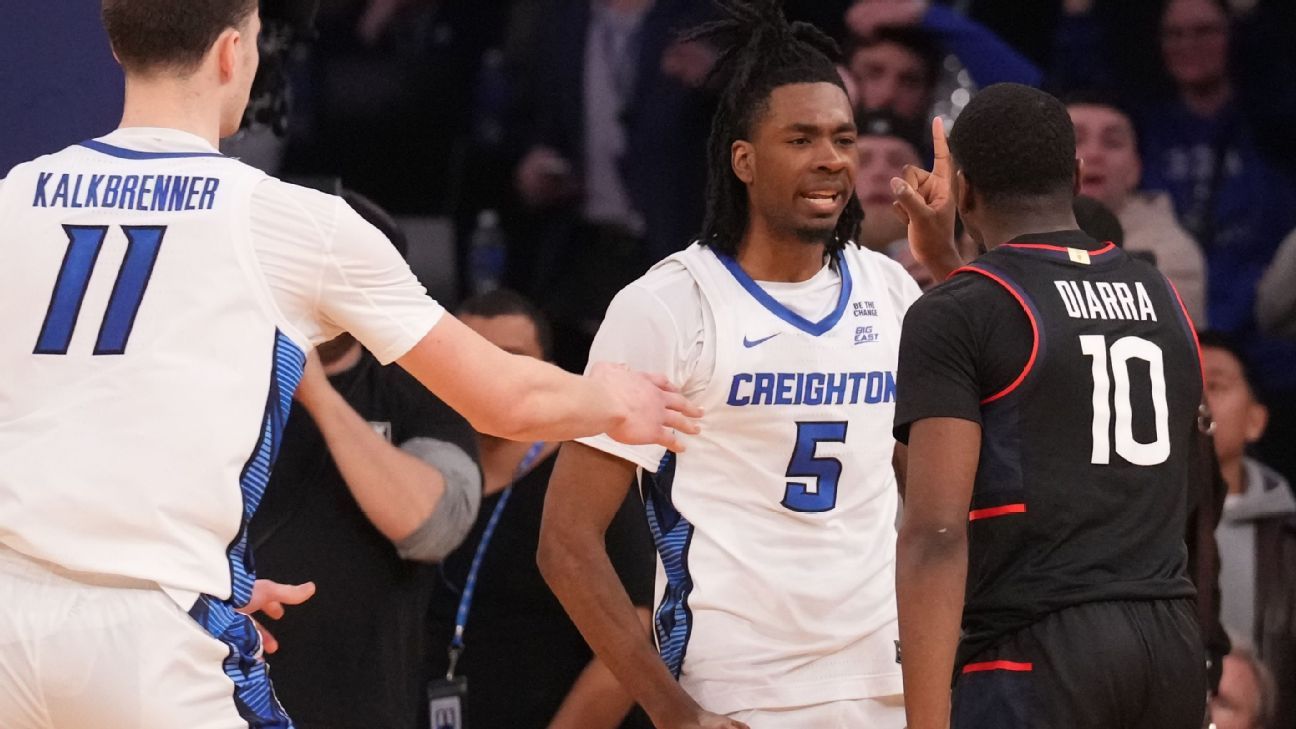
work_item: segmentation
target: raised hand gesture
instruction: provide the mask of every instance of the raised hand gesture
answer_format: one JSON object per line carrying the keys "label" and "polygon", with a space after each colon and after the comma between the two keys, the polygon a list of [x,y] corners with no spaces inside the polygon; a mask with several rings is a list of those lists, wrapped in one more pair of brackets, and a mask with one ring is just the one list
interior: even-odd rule
{"label": "raised hand gesture", "polygon": [[940,282],[963,263],[954,239],[955,205],[952,190],[954,171],[942,119],[933,119],[932,129],[934,162],[931,172],[908,164],[900,177],[893,178],[891,183],[896,199],[893,208],[907,226],[907,236],[914,259],[928,270]]}

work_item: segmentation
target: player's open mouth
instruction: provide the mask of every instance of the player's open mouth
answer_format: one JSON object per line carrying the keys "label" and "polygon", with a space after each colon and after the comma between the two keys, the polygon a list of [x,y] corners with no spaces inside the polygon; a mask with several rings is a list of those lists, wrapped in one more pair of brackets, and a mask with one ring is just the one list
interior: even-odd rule
{"label": "player's open mouth", "polygon": [[835,212],[842,193],[830,191],[816,191],[801,194],[801,198],[807,202],[812,207],[827,212]]}

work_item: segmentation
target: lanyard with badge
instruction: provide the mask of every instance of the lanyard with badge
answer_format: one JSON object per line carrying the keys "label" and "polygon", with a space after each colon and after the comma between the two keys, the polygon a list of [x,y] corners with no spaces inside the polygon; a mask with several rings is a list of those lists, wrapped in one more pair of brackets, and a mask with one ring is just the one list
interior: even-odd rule
{"label": "lanyard with badge", "polygon": [[[467,676],[455,676],[456,667],[465,647],[464,636],[479,572],[484,556],[512,492],[511,484],[502,493],[488,520],[474,554],[462,591],[456,614],[454,632],[448,648],[448,669],[444,678],[435,680],[429,686],[428,694],[431,729],[467,729],[466,718]],[[514,484],[535,465],[545,446],[545,442],[536,442],[528,450],[514,473]]]}

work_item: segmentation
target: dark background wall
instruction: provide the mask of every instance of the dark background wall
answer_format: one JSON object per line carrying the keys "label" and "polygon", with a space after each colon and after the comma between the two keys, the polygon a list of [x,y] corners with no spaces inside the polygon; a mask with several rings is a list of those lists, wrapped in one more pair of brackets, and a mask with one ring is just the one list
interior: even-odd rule
{"label": "dark background wall", "polygon": [[99,20],[99,0],[0,0],[0,177],[4,177],[15,164],[112,130],[121,118],[123,77],[111,54],[108,42]]}

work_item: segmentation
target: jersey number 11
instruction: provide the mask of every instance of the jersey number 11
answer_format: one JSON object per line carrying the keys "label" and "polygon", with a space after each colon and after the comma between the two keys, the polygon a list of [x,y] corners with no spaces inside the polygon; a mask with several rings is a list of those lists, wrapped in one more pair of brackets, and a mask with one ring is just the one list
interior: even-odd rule
{"label": "jersey number 11", "polygon": [[[63,225],[69,242],[54,288],[47,313],[34,350],[34,354],[66,355],[96,262],[109,231],[108,226],[87,226]],[[166,226],[121,226],[129,244],[103,316],[93,355],[123,354],[159,253],[166,230]]]}

